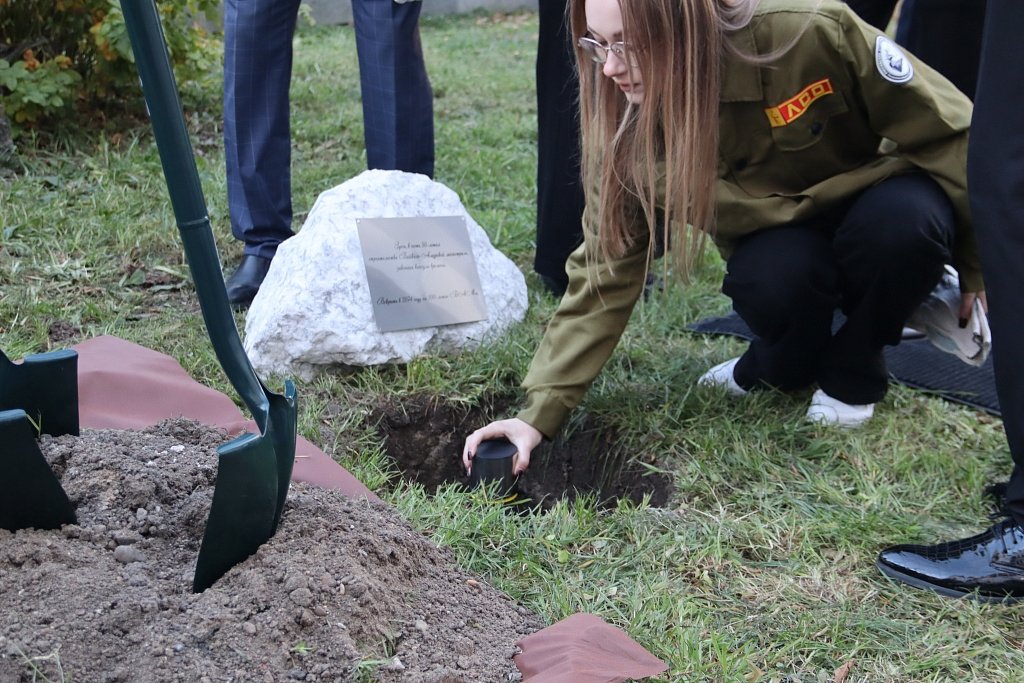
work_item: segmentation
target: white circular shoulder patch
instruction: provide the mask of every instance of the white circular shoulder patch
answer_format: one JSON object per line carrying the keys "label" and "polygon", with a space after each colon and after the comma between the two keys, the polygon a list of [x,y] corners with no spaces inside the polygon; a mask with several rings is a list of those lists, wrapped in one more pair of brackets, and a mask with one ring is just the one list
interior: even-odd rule
{"label": "white circular shoulder patch", "polygon": [[875,60],[877,68],[882,77],[891,82],[900,84],[908,82],[912,79],[914,73],[911,61],[895,43],[886,37],[881,35],[876,38],[875,51]]}

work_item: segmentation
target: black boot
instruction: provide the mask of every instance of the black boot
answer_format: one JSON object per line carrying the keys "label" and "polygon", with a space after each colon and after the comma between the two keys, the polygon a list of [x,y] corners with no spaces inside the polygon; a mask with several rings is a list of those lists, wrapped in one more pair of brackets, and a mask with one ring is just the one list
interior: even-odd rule
{"label": "black boot", "polygon": [[945,596],[973,598],[980,601],[1010,603],[1024,599],[1024,528],[1011,517],[995,524],[983,533],[969,538],[930,546],[912,545],[899,545],[884,550],[879,554],[876,565],[881,572],[889,577],[916,587],[928,589]]}
{"label": "black boot", "polygon": [[235,271],[225,283],[229,302],[233,307],[239,309],[248,307],[251,303],[266,276],[271,263],[270,258],[253,255],[244,255]]}

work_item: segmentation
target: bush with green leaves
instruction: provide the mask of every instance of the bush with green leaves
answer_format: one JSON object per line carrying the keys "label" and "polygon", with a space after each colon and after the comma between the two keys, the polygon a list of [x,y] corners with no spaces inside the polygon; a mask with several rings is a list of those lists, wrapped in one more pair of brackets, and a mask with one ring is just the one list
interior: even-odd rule
{"label": "bush with green leaves", "polygon": [[[90,110],[122,105],[130,101],[138,102],[138,80],[119,0],[0,0],[0,100],[17,129],[51,126],[74,105]],[[179,82],[186,90],[195,85],[202,86],[219,76],[222,45],[216,32],[210,30],[219,8],[219,0],[160,0],[158,7],[171,58]]]}

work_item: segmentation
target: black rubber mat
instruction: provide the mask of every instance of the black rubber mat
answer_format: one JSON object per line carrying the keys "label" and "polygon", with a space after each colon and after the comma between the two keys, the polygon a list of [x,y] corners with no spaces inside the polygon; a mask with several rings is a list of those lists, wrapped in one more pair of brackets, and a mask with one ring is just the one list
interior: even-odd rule
{"label": "black rubber mat", "polygon": [[[889,373],[893,380],[910,387],[937,395],[947,400],[966,405],[999,416],[1000,410],[995,388],[991,355],[981,367],[967,365],[954,356],[939,350],[924,338],[903,340],[898,346],[884,348]],[[738,315],[732,313],[726,316],[704,319],[688,326],[690,330],[700,333],[734,336],[749,340],[754,337],[746,324]]]}

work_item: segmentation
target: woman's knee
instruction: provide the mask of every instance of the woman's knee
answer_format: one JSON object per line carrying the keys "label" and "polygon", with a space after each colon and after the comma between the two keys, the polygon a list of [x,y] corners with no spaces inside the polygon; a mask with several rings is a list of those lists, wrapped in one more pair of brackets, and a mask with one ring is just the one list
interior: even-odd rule
{"label": "woman's knee", "polygon": [[899,265],[908,261],[944,263],[950,261],[955,232],[955,218],[950,200],[934,180],[923,174],[911,174],[890,179],[867,191],[859,198],[837,230],[833,246],[839,261],[848,264],[852,261],[861,260],[865,262],[864,266],[883,267],[887,264]]}
{"label": "woman's knee", "polygon": [[809,309],[824,308],[834,309],[837,302],[837,279],[834,268],[829,263],[820,260],[812,262],[791,263],[786,267],[771,269],[762,268],[747,270],[734,268],[731,260],[723,285],[723,292],[733,300],[736,310],[757,311],[760,315],[773,318],[785,318],[804,315]]}

